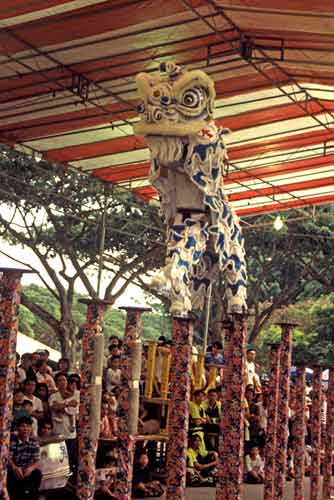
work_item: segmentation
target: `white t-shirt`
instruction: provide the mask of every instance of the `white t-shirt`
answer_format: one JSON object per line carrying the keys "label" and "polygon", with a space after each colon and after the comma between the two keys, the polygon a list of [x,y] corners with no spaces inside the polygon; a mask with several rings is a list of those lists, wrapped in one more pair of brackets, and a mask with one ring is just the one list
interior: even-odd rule
{"label": "white t-shirt", "polygon": [[119,386],[121,383],[121,369],[117,369],[115,370],[111,368],[108,368],[106,374],[106,391],[111,392],[115,386]]}
{"label": "white t-shirt", "polygon": [[247,455],[245,459],[246,465],[246,471],[249,472],[254,471],[260,473],[262,473],[264,469],[264,465],[260,455],[256,455],[258,456],[254,459],[252,459],[250,455]]}
{"label": "white t-shirt", "polygon": [[253,362],[246,361],[246,386],[249,385],[254,385],[254,378],[256,374],[255,367],[255,363]]}
{"label": "white t-shirt", "polygon": [[31,401],[33,406],[32,409],[33,412],[37,411],[39,412],[43,412],[44,414],[44,410],[42,402],[39,398],[33,395],[30,397],[26,395],[24,395],[24,399]]}
{"label": "white t-shirt", "polygon": [[[64,399],[58,390],[57,392],[51,395],[49,399],[49,404],[51,411],[53,425],[55,434],[61,434],[66,439],[76,439],[76,427],[75,423],[76,417],[79,413],[80,392],[76,390],[73,396]],[[65,412],[58,412],[53,409],[53,403],[63,403],[74,399],[78,403],[76,407],[70,407],[65,409]]]}

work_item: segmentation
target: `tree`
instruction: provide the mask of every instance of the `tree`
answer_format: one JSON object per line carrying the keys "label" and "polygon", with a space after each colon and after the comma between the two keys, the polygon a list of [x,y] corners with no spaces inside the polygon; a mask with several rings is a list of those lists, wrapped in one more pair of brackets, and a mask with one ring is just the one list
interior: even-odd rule
{"label": "tree", "polygon": [[[23,305],[19,309],[19,331],[42,342],[49,346],[58,350],[62,347],[59,342],[59,338],[55,337],[53,330],[42,320]],[[171,331],[171,321],[170,316],[163,307],[163,306],[155,301],[151,302],[152,312],[143,315],[143,339],[157,339],[160,335],[164,335],[168,337]],[[44,308],[58,319],[59,315],[59,307],[57,299],[45,288],[31,283],[31,285],[23,287],[24,294],[32,300],[36,304]],[[104,332],[106,343],[111,335],[116,335],[122,338],[125,326],[125,312],[111,307],[106,314],[104,322]],[[85,320],[85,307],[80,301],[84,296],[75,293],[73,302],[72,313],[76,325],[82,325]]]}
{"label": "tree", "polygon": [[311,214],[306,218],[301,218],[298,212],[290,212],[283,229],[279,232],[274,230],[272,220],[268,225],[268,216],[248,221],[255,225],[245,231],[248,271],[249,276],[248,303],[250,310],[255,314],[250,323],[249,343],[254,343],[262,329],[276,310],[295,303],[299,300],[310,297],[316,297],[334,290],[334,206],[319,207],[314,218]]}
{"label": "tree", "polygon": [[[77,320],[73,314],[74,294],[76,284],[80,279],[91,299],[100,296],[97,272],[98,266],[106,283],[102,298],[113,303],[123,293],[129,284],[139,279],[142,286],[146,286],[142,278],[161,265],[164,246],[160,218],[155,208],[141,201],[125,190],[110,188],[92,177],[70,169],[55,166],[45,161],[37,162],[32,158],[2,146],[0,150],[0,198],[2,202],[0,214],[0,229],[3,238],[15,245],[20,244],[31,249],[38,259],[48,278],[39,277],[48,291],[46,295],[48,301],[51,296],[58,302],[57,312],[34,300],[33,295],[22,294],[22,304],[46,323],[58,338],[63,355],[71,357],[75,349],[75,341],[78,328]],[[13,256],[0,251],[15,262],[32,267],[28,262],[21,262]]]}

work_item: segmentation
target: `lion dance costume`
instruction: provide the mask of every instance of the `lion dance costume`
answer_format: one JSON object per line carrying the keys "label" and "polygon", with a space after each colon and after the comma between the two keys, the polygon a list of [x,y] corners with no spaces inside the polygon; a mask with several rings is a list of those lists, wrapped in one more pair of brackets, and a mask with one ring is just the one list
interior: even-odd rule
{"label": "lion dance costume", "polygon": [[199,70],[183,71],[173,63],[163,63],[160,67],[161,75],[137,74],[137,86],[143,102],[138,108],[142,118],[134,127],[135,133],[145,136],[151,153],[151,169],[150,178],[160,195],[162,212],[167,226],[167,249],[166,264],[157,283],[170,289],[171,303],[171,313],[175,315],[186,315],[192,310],[203,308],[208,287],[217,277],[219,269],[223,270],[226,280],[228,313],[240,314],[246,311],[246,290],[247,276],[245,262],[244,242],[238,218],[224,193],[223,179],[227,163],[227,153],[223,137],[229,130],[217,128],[213,119],[215,92],[213,81],[207,74]]}

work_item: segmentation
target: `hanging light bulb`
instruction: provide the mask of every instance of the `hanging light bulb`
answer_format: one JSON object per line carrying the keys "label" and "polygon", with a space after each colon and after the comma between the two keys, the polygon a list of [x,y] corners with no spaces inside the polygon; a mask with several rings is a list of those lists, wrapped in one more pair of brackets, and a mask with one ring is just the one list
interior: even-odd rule
{"label": "hanging light bulb", "polygon": [[284,224],[280,216],[277,216],[275,220],[273,225],[275,230],[277,231],[281,230]]}

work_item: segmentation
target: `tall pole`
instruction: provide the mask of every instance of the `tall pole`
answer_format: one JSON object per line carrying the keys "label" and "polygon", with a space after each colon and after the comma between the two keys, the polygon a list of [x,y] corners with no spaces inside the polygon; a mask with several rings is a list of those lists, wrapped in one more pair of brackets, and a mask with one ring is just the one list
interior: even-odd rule
{"label": "tall pole", "polygon": [[289,407],[290,387],[291,358],[292,354],[292,336],[294,324],[287,322],[282,322],[277,324],[281,327],[282,335],[280,358],[279,396],[278,401],[278,411],[277,436],[277,443],[276,464],[274,492],[274,500],[283,500],[283,489],[285,481],[287,458],[288,432]]}
{"label": "tall pole", "polygon": [[167,457],[167,467],[168,475],[167,479],[166,500],[185,500],[186,474],[186,465],[188,438],[189,414],[188,403],[190,399],[191,381],[192,374],[191,369],[192,347],[193,329],[191,321],[187,318],[179,317],[174,317],[172,327],[172,343],[171,384],[171,401],[170,405],[168,426],[169,430],[169,437]]}
{"label": "tall pole", "polygon": [[121,385],[117,411],[119,435],[118,444],[118,476],[115,486],[115,493],[118,500],[130,500],[131,496],[133,469],[133,463],[135,447],[135,435],[137,432],[137,427],[139,407],[139,387],[141,363],[141,347],[142,325],[142,314],[151,310],[150,308],[138,307],[122,307],[126,312],[126,317],[125,330],[123,342],[123,352],[121,358]]}
{"label": "tall pole", "polygon": [[295,473],[294,496],[294,500],[304,500],[305,488],[304,489],[305,471],[305,445],[306,423],[305,407],[306,401],[306,366],[303,364],[296,364],[297,368],[296,389],[296,403],[294,427],[295,446],[294,451],[294,467]]}
{"label": "tall pole", "polygon": [[330,366],[329,371],[327,397],[326,431],[325,444],[325,452],[323,466],[323,500],[330,500],[332,496],[331,485],[332,470],[333,462],[334,440],[334,368]]}
{"label": "tall pole", "polygon": [[16,362],[16,349],[18,326],[19,318],[18,318],[21,293],[21,278],[23,274],[30,271],[19,269],[0,268],[0,452],[0,498],[6,498],[6,487],[11,424],[12,420],[13,392],[15,380]]}
{"label": "tall pole", "polygon": [[310,478],[311,482],[310,500],[318,500],[320,492],[320,474],[321,452],[321,419],[322,397],[322,367],[316,365],[313,370],[312,389],[311,427],[311,438],[312,454]]}
{"label": "tall pole", "polygon": [[110,303],[106,301],[84,299],[79,301],[87,305],[86,320],[82,342],[82,358],[81,381],[78,435],[78,446],[79,450],[78,459],[78,472],[77,495],[80,500],[93,500],[95,491],[96,456],[98,444],[101,416],[102,379],[104,350],[103,319]]}
{"label": "tall pole", "polygon": [[265,451],[265,470],[264,493],[264,500],[273,500],[274,496],[275,468],[275,463],[277,436],[278,404],[279,383],[280,365],[280,344],[276,343],[270,345],[270,377],[267,408],[267,422],[268,420]]}
{"label": "tall pole", "polygon": [[216,500],[238,500],[242,498],[243,469],[244,455],[244,413],[245,379],[246,341],[246,333],[247,327],[245,315],[233,315],[232,322],[226,325],[224,352],[225,361],[224,376],[225,395],[220,426],[218,481],[216,492]]}

